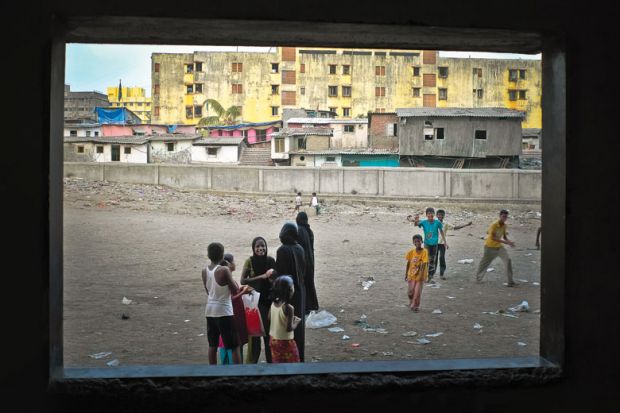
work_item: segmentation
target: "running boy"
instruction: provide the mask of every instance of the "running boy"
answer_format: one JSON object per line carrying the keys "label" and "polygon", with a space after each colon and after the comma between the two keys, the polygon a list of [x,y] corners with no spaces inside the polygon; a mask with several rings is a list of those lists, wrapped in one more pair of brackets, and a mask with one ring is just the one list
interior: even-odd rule
{"label": "running boy", "polygon": [[407,262],[405,279],[408,284],[408,293],[410,309],[416,312],[419,310],[421,295],[423,284],[428,278],[428,266],[429,260],[428,251],[422,247],[422,236],[416,233],[412,238],[415,248],[409,250],[405,256]]}
{"label": "running boy", "polygon": [[[436,269],[438,261],[440,266],[440,277],[443,281],[446,279],[444,275],[447,265],[446,267],[445,255],[446,249],[443,238],[439,240],[437,253],[434,265]],[[447,237],[447,233],[449,229],[458,230],[468,226],[472,225],[471,221],[466,224],[454,226],[448,222],[444,222],[445,212],[443,209],[438,209],[436,215],[438,220],[442,223],[443,227],[444,236]]]}
{"label": "running boy", "polygon": [[295,200],[295,207],[294,212],[295,214],[300,211],[300,208],[302,204],[301,192],[298,192],[296,197]]}
{"label": "running boy", "polygon": [[495,258],[498,257],[505,263],[506,269],[506,273],[508,281],[507,286],[512,287],[514,286],[512,266],[510,257],[502,244],[506,244],[514,247],[515,243],[507,238],[507,233],[508,235],[506,222],[508,217],[508,210],[502,209],[499,214],[499,219],[491,224],[487,232],[487,237],[484,244],[484,254],[480,261],[476,277],[477,282],[481,281],[486,273],[487,269]]}
{"label": "running boy", "polygon": [[448,249],[448,245],[445,239],[445,235],[443,231],[443,226],[440,221],[435,219],[435,212],[434,208],[428,207],[425,212],[428,219],[420,221],[418,213],[415,216],[414,225],[424,229],[424,246],[428,252],[429,267],[428,280],[429,283],[435,283],[432,279],[436,270],[435,266],[439,237],[440,233],[446,250]]}

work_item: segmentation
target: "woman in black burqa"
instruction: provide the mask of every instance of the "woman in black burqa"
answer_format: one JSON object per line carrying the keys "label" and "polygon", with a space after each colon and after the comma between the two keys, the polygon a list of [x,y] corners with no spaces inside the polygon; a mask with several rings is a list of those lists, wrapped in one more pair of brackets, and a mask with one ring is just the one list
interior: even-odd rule
{"label": "woman in black burqa", "polygon": [[304,282],[305,270],[305,256],[304,249],[298,244],[298,226],[293,222],[287,222],[283,226],[280,232],[279,237],[282,244],[278,249],[276,255],[276,264],[274,276],[289,275],[293,280],[295,289],[293,297],[290,303],[294,308],[294,315],[300,317],[301,321],[294,331],[294,339],[297,345],[299,351],[300,361],[304,363],[305,319],[305,286]]}
{"label": "woman in black burqa", "polygon": [[317,295],[314,280],[314,270],[315,266],[314,251],[314,234],[308,223],[308,215],[303,211],[297,214],[296,221],[298,226],[299,242],[305,253],[305,274],[304,281],[306,293],[305,310],[307,314],[314,310],[315,312],[319,308]]}

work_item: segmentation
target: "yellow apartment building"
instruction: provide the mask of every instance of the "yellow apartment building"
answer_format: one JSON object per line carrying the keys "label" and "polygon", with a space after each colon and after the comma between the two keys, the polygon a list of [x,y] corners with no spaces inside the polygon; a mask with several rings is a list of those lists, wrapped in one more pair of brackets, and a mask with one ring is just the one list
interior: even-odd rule
{"label": "yellow apartment building", "polygon": [[146,97],[145,89],[140,87],[120,87],[120,101],[119,98],[119,87],[108,87],[107,90],[108,99],[111,107],[125,107],[133,112],[141,119],[143,123],[151,123],[151,98]]}
{"label": "yellow apartment building", "polygon": [[541,60],[447,58],[439,57],[437,51],[376,49],[344,49],[279,47],[268,53],[230,52],[199,52],[179,54],[152,54],[152,95],[153,105],[152,122],[157,123],[197,124],[202,117],[215,115],[206,104],[207,99],[215,99],[225,108],[238,105],[241,109],[239,121],[260,122],[281,119],[283,108],[303,108],[335,111],[341,119],[364,116],[369,112],[393,112],[398,108],[421,107],[501,107],[525,111],[524,128],[541,128]]}

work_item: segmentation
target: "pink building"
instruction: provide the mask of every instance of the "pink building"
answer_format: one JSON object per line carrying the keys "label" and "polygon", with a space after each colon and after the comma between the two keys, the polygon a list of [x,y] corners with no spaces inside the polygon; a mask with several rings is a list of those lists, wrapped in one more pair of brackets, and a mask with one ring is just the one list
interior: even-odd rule
{"label": "pink building", "polygon": [[193,125],[163,125],[149,124],[127,125],[101,124],[102,136],[145,136],[169,134],[175,133],[189,135],[196,133],[196,127]]}
{"label": "pink building", "polygon": [[242,137],[247,139],[247,143],[250,145],[266,143],[271,141],[271,135],[279,130],[282,125],[282,121],[275,121],[271,122],[251,123],[245,123],[233,125],[223,125],[211,126],[204,128],[208,130],[208,136],[213,137]]}

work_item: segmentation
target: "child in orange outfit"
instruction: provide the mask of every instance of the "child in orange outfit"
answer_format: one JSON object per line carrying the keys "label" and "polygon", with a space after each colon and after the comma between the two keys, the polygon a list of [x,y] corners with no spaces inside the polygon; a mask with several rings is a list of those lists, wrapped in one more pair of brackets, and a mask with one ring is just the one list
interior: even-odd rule
{"label": "child in orange outfit", "polygon": [[408,284],[408,293],[410,309],[416,312],[419,311],[421,295],[424,282],[428,281],[428,272],[429,258],[427,249],[422,247],[422,238],[419,234],[413,235],[413,243],[415,247],[407,252],[405,259],[407,260],[406,273],[405,279]]}

